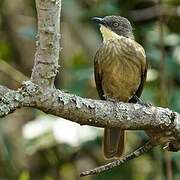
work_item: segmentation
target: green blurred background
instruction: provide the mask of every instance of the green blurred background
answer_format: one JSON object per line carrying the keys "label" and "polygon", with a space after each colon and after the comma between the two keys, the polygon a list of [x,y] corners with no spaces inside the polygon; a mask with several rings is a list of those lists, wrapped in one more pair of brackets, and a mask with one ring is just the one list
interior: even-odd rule
{"label": "green blurred background", "polygon": [[[119,15],[127,17],[132,23],[136,40],[143,46],[146,52],[149,63],[149,68],[147,82],[142,97],[146,101],[158,106],[168,107],[173,110],[180,112],[180,15],[180,0],[174,0],[108,0],[62,0],[61,35],[60,69],[56,81],[56,87],[68,92],[82,96],[97,99],[98,97],[95,87],[93,72],[93,57],[102,40],[97,26],[89,20],[94,16]],[[159,147],[135,160],[127,163],[108,172],[95,176],[80,178],[79,175],[82,170],[93,168],[106,162],[101,151],[101,146],[102,130],[99,128],[81,126],[54,116],[50,116],[34,109],[23,108],[4,118],[0,122],[0,180],[77,180],[81,179],[88,180],[106,180],[110,179],[115,180],[180,180],[180,153],[168,153]],[[20,88],[20,82],[30,77],[34,56],[37,27],[35,0],[0,0],[0,83],[14,89]],[[147,136],[141,131],[131,132],[127,135],[126,153],[131,152],[147,140]]]}

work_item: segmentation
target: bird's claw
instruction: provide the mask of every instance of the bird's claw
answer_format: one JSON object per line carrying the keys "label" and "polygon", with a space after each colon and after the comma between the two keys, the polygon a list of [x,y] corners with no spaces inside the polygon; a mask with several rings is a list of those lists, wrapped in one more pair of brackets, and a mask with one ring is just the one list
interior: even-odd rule
{"label": "bird's claw", "polygon": [[153,106],[152,105],[151,103],[148,103],[142,100],[142,99],[135,95],[134,97],[136,98],[137,102],[138,103],[144,106],[149,108]]}

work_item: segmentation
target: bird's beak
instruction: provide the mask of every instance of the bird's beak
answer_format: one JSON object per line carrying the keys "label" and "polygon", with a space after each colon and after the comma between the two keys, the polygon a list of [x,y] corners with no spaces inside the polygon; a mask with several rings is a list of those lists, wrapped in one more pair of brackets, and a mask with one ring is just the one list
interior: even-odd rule
{"label": "bird's beak", "polygon": [[103,18],[98,17],[95,17],[91,18],[91,20],[102,25],[106,26],[106,24]]}

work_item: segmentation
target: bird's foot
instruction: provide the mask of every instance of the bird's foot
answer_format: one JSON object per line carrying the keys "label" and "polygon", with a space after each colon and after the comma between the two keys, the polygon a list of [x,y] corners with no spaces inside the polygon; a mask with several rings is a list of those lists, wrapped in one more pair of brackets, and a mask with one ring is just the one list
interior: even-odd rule
{"label": "bird's foot", "polygon": [[107,95],[103,95],[106,100],[109,101],[113,102],[117,102],[117,100],[109,97]]}
{"label": "bird's foot", "polygon": [[138,103],[149,108],[153,106],[152,105],[151,103],[148,103],[142,100],[142,99],[135,95],[136,96],[134,96],[137,101],[137,103]]}

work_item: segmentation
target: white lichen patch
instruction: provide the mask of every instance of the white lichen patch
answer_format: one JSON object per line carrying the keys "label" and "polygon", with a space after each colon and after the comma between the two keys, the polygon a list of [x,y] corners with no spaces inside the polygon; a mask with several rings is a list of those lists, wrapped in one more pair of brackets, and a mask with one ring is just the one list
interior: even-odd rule
{"label": "white lichen patch", "polygon": [[127,115],[127,119],[128,121],[132,120],[132,117],[129,115]]}
{"label": "white lichen patch", "polygon": [[118,105],[118,108],[122,110],[127,110],[127,108],[126,104],[125,104],[121,103],[123,104]]}
{"label": "white lichen patch", "polygon": [[24,99],[22,95],[18,93],[15,93],[14,97],[14,101],[15,100],[19,102],[23,102]]}
{"label": "white lichen patch", "polygon": [[148,115],[151,115],[152,114],[152,110],[150,108],[144,107],[143,108],[143,112]]}
{"label": "white lichen patch", "polygon": [[39,89],[38,85],[35,84],[30,81],[23,81],[22,83],[22,87],[25,91],[24,90],[22,94],[26,93],[24,94],[28,93],[26,94],[33,96],[34,94],[38,94],[39,93],[38,89]]}
{"label": "white lichen patch", "polygon": [[88,108],[94,109],[95,108],[95,104],[93,102],[89,101],[87,101],[83,100],[83,104]]}
{"label": "white lichen patch", "polygon": [[7,115],[9,113],[10,109],[7,105],[3,104],[5,105],[1,105],[0,103],[0,115],[1,117]]}
{"label": "white lichen patch", "polygon": [[81,99],[76,96],[74,96],[73,100],[74,100],[76,104],[76,108],[80,109],[83,105],[83,103]]}
{"label": "white lichen patch", "polygon": [[156,118],[159,120],[160,124],[162,124],[166,126],[168,126],[172,123],[171,122],[170,116],[172,111],[168,110],[170,111],[168,111],[162,108],[158,107],[157,109],[157,113],[155,114],[157,114]]}
{"label": "white lichen patch", "polygon": [[61,101],[64,105],[68,105],[66,104],[70,103],[70,99],[67,93],[65,96],[64,93],[60,91],[59,92],[58,97],[59,101]]}
{"label": "white lichen patch", "polygon": [[134,104],[134,109],[137,110],[141,109],[142,107],[142,106],[138,104]]}
{"label": "white lichen patch", "polygon": [[2,101],[7,104],[12,102],[14,99],[14,93],[16,92],[11,91],[7,93],[2,97]]}

